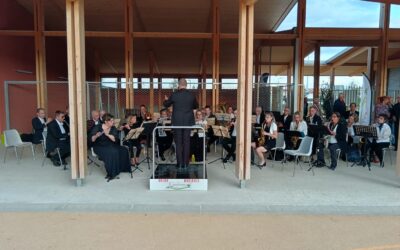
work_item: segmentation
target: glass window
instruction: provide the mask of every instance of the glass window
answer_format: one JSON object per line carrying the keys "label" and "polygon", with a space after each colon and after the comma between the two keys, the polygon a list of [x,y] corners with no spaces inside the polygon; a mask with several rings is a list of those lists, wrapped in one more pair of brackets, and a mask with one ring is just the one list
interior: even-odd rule
{"label": "glass window", "polygon": [[222,86],[221,89],[237,89],[238,87],[238,79],[228,78],[222,78],[221,82]]}
{"label": "glass window", "polygon": [[208,89],[212,90],[212,84],[213,82],[211,78],[207,78],[206,81],[206,89]]}
{"label": "glass window", "polygon": [[285,30],[291,30],[292,28],[297,26],[297,2],[294,6],[283,21],[276,30],[276,32],[277,32]]}
{"label": "glass window", "polygon": [[117,88],[118,82],[118,78],[104,77],[105,78],[101,78],[101,84],[102,88]]}
{"label": "glass window", "polygon": [[[134,89],[138,89],[138,78],[133,78],[133,87]],[[121,88],[124,89],[126,88],[126,78],[121,78]]]}
{"label": "glass window", "polygon": [[176,78],[162,78],[161,83],[162,81],[162,89],[172,89],[177,87],[178,83],[178,79]]}
{"label": "glass window", "polygon": [[187,79],[186,79],[188,83],[188,87],[186,88],[191,89],[198,89],[199,81],[197,78],[189,78]]}
{"label": "glass window", "polygon": [[400,5],[398,4],[391,4],[391,8],[390,23],[390,28],[400,28]]}
{"label": "glass window", "polygon": [[[141,88],[144,89],[150,89],[150,78],[141,78],[141,85],[142,83]],[[153,87],[154,89],[158,89],[158,78],[153,78]]]}
{"label": "glass window", "polygon": [[358,0],[307,0],[306,11],[306,27],[331,27],[354,28],[379,28],[380,10],[380,3]]}
{"label": "glass window", "polygon": [[[344,53],[348,50],[352,48],[350,47],[321,47],[320,52],[320,63],[323,64],[324,64],[330,61]],[[304,61],[306,65],[313,65],[314,61],[314,57],[315,53],[313,52],[306,57],[305,56],[305,61]]]}

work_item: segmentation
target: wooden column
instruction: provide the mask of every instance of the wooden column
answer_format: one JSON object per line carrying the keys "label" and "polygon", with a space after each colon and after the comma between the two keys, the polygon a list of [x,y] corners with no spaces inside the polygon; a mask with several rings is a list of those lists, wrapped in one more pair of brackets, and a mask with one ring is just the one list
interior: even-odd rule
{"label": "wooden column", "polygon": [[330,88],[333,89],[334,89],[335,81],[335,68],[332,68],[330,74]]}
{"label": "wooden column", "polygon": [[[154,112],[154,79],[153,81],[154,75],[154,56],[152,51],[150,51],[149,54],[149,70],[150,82],[150,86],[149,103],[150,103],[149,107],[149,111],[152,115]],[[159,110],[160,112],[160,108],[159,106]]]}
{"label": "wooden column", "polygon": [[44,20],[45,18],[44,13],[43,0],[33,0],[34,16],[34,23],[35,53],[36,71],[37,93],[37,106],[43,108],[47,110],[47,89],[46,60],[45,37],[43,33],[45,24]]}
{"label": "wooden column", "polygon": [[320,48],[319,44],[316,44],[315,46],[314,59],[314,85],[313,94],[313,98],[319,98],[320,82]]}
{"label": "wooden column", "polygon": [[388,47],[389,39],[388,35],[390,16],[390,3],[381,3],[380,27],[382,31],[382,35],[379,48],[379,58],[377,72],[378,76],[375,90],[378,96],[383,96],[387,94],[388,62]]}
{"label": "wooden column", "polygon": [[69,92],[69,107],[70,119],[71,157],[71,165],[72,179],[76,179],[78,185],[85,177],[85,172],[87,165],[87,143],[86,120],[86,90],[85,81],[86,77],[85,58],[84,2],[84,0],[67,0],[66,3],[67,48],[68,56],[68,70]]}
{"label": "wooden column", "polygon": [[260,47],[255,53],[255,65],[254,69],[255,73],[255,79],[256,95],[256,99],[254,104],[253,102],[253,106],[255,109],[255,107],[260,105],[259,100],[260,81],[261,71],[261,54],[262,48]]}
{"label": "wooden column", "polygon": [[252,107],[252,87],[253,65],[253,53],[254,31],[254,1],[248,1],[240,0],[239,7],[239,28],[238,73],[238,85],[237,104],[238,116],[236,120],[237,135],[236,140],[236,175],[240,182],[240,186],[244,188],[245,180],[250,180],[250,167],[251,145],[251,125]]}
{"label": "wooden column", "polygon": [[126,89],[126,109],[134,109],[134,98],[133,77],[133,38],[132,34],[133,30],[133,5],[132,0],[125,0],[125,67]]}
{"label": "wooden column", "polygon": [[212,46],[213,64],[212,77],[213,81],[212,96],[212,108],[213,112],[215,112],[219,104],[219,90],[221,86],[219,82],[219,78],[220,70],[219,66],[220,56],[220,8],[219,10],[220,5],[219,0],[213,0],[212,5],[213,3],[213,21]]}
{"label": "wooden column", "polygon": [[293,108],[299,110],[303,110],[304,85],[304,59],[305,55],[304,42],[304,34],[306,14],[306,0],[298,0],[297,19],[297,33],[298,37],[296,38],[295,53],[294,77],[294,97],[293,95],[294,103]]}
{"label": "wooden column", "polygon": [[207,57],[205,52],[203,53],[202,64],[202,96],[202,107],[205,107],[207,104]]}

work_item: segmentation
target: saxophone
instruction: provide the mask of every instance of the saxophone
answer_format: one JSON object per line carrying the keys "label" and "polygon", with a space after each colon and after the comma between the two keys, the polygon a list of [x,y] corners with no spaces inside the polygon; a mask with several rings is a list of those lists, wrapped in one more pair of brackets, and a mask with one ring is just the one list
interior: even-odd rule
{"label": "saxophone", "polygon": [[265,137],[263,133],[264,131],[265,126],[263,125],[265,124],[264,122],[259,132],[258,143],[259,148],[260,146],[264,146],[265,144]]}

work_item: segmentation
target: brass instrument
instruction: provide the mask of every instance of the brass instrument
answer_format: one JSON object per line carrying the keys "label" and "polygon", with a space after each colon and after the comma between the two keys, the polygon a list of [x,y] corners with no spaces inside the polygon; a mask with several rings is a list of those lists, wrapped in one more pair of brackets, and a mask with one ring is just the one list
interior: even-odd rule
{"label": "brass instrument", "polygon": [[293,147],[296,147],[298,142],[299,138],[298,136],[293,136],[292,135],[291,140]]}
{"label": "brass instrument", "polygon": [[258,147],[263,146],[265,145],[266,141],[265,134],[264,136],[265,126],[266,126],[265,121],[262,125],[262,126],[259,132],[259,136],[257,140]]}

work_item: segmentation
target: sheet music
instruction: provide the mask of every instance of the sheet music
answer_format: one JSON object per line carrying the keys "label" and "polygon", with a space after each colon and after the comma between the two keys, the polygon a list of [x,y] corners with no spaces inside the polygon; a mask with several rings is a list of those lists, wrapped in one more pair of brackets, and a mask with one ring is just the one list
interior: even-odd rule
{"label": "sheet music", "polygon": [[137,139],[142,132],[143,132],[144,128],[140,127],[141,128],[132,129],[129,131],[127,135],[126,135],[124,140],[135,139]]}

